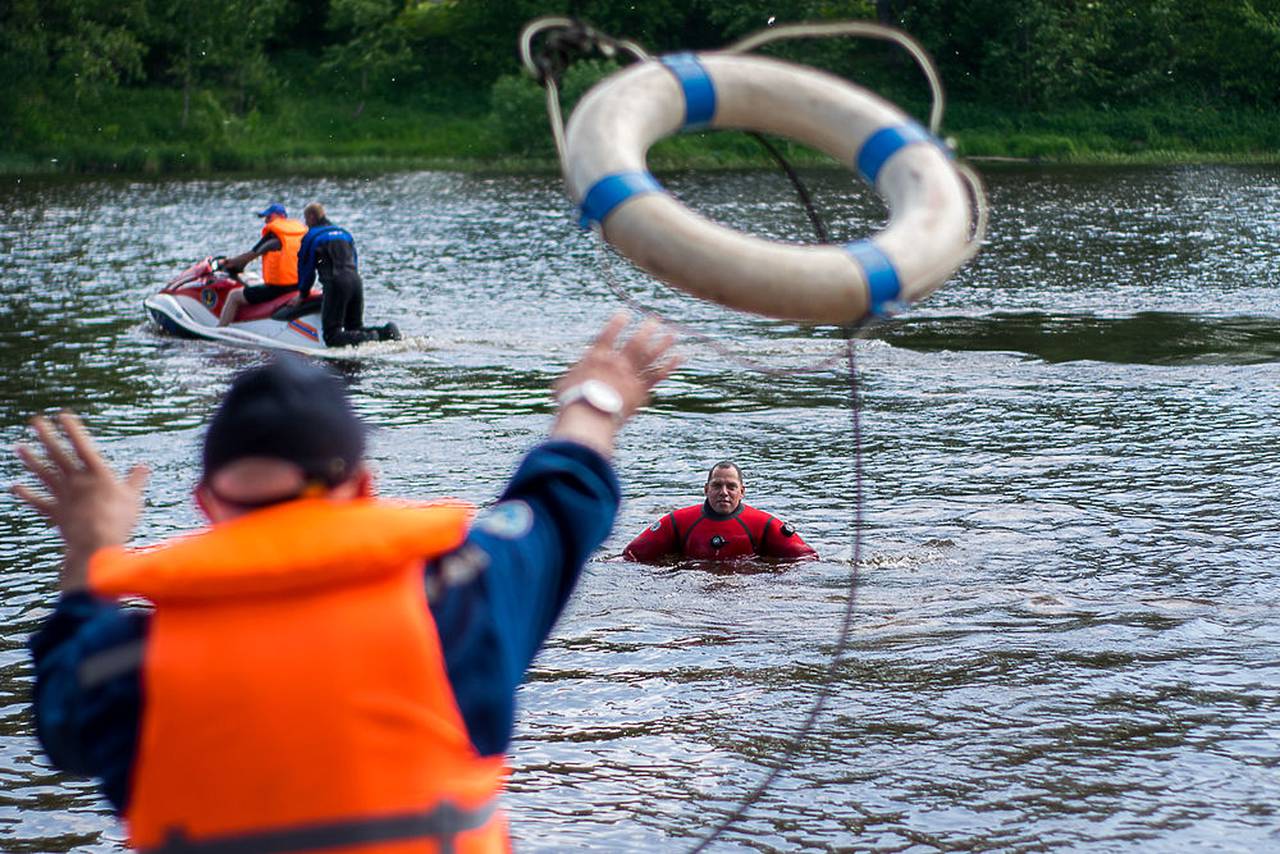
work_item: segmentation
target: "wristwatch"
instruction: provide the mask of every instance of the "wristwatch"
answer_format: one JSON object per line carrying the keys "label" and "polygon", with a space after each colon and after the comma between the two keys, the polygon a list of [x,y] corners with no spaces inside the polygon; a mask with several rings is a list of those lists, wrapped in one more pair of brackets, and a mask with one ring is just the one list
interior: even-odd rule
{"label": "wristwatch", "polygon": [[621,394],[609,384],[597,379],[589,379],[563,390],[556,398],[562,409],[580,401],[585,403],[594,409],[617,420],[621,417],[624,404]]}

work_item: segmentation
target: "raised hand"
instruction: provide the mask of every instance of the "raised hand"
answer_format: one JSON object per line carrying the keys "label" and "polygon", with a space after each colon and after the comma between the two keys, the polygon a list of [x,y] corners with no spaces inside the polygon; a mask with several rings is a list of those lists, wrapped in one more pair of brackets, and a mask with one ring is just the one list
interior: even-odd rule
{"label": "raised hand", "polygon": [[33,418],[31,425],[43,450],[43,455],[26,445],[18,445],[16,452],[22,463],[44,485],[44,493],[20,483],[11,488],[15,495],[50,520],[58,529],[65,543],[66,554],[59,585],[64,592],[83,589],[86,583],[88,560],[95,551],[108,546],[124,544],[128,539],[140,514],[142,493],[149,474],[145,466],[137,465],[122,479],[116,476],[98,452],[80,419],[70,412],[62,412],[53,421],[43,417]]}
{"label": "raised hand", "polygon": [[[681,362],[681,357],[668,355],[675,341],[674,336],[664,331],[658,321],[648,320],[627,340],[619,345],[619,337],[629,321],[627,313],[618,313],[608,322],[581,358],[554,386],[563,400],[574,400],[572,404],[563,406],[552,431],[552,437],[571,439],[588,445],[607,455],[611,453],[616,432],[649,398],[652,389],[671,374]],[[617,394],[616,413],[592,406],[590,398],[580,398],[571,392],[590,382],[601,383]]]}

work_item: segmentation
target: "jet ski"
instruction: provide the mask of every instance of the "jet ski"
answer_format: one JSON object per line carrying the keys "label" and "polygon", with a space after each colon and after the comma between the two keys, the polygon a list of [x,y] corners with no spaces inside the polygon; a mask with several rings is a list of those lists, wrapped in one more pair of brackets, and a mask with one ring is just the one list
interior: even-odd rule
{"label": "jet ski", "polygon": [[183,337],[211,340],[242,347],[280,349],[326,356],[321,324],[321,295],[314,291],[303,303],[290,305],[290,293],[258,305],[242,305],[232,323],[223,327],[217,326],[219,316],[229,294],[237,288],[256,283],[251,277],[233,275],[219,268],[220,257],[206,257],[192,265],[169,281],[161,290],[144,300],[144,306],[158,325],[167,332]]}

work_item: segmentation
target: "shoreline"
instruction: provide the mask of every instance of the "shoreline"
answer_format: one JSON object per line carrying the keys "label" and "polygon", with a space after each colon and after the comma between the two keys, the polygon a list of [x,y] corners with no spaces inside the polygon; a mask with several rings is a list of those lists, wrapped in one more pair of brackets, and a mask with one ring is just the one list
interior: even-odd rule
{"label": "shoreline", "polygon": [[[351,175],[425,171],[473,174],[552,174],[559,171],[558,161],[542,157],[508,156],[490,158],[341,155],[276,159],[269,165],[236,165],[223,168],[205,165],[169,167],[145,165],[141,168],[85,168],[75,164],[67,167],[62,160],[8,154],[0,155],[0,179],[43,178],[187,178],[275,176]],[[1100,152],[1059,157],[1025,157],[1006,155],[959,155],[958,159],[979,167],[1002,168],[1053,167],[1269,166],[1280,165],[1280,152],[1153,151],[1141,153]],[[777,164],[769,157],[694,155],[681,158],[661,157],[649,162],[653,172],[776,170]],[[791,157],[792,164],[801,169],[845,168],[833,160],[817,155]]]}

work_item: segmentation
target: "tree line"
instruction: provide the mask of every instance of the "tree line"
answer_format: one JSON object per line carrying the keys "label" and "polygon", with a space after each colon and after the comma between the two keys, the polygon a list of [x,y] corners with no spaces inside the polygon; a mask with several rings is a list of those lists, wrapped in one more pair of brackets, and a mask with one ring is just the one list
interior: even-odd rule
{"label": "tree line", "polygon": [[[0,8],[0,107],[13,129],[31,135],[60,110],[113,104],[124,93],[156,89],[178,94],[170,120],[185,128],[195,105],[241,117],[291,96],[345,98],[357,117],[365,99],[455,98],[461,103],[481,103],[495,81],[518,72],[515,47],[521,25],[548,13],[580,17],[606,32],[634,39],[652,51],[713,48],[772,23],[868,18],[900,27],[918,38],[937,60],[951,98],[1008,109],[1045,110],[1061,105],[1086,104],[1106,109],[1153,103],[1273,108],[1280,104],[1280,0],[773,0],[766,4],[742,0],[176,0],[7,0]],[[885,46],[841,40],[788,45],[779,51],[870,83],[892,87],[905,75],[906,60],[888,55]]]}

